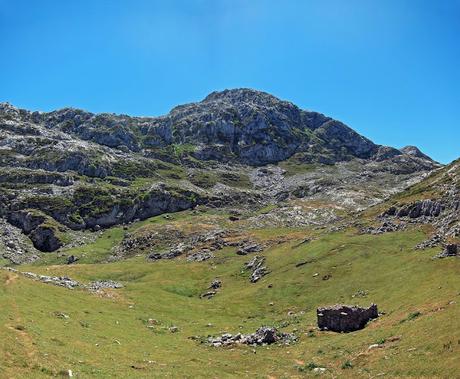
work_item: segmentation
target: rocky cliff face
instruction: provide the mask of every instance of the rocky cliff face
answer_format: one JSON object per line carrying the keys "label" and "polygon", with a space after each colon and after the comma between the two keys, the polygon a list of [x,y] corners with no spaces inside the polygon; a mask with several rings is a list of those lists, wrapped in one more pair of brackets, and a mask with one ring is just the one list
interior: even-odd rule
{"label": "rocky cliff face", "polygon": [[397,219],[406,222],[412,222],[430,224],[433,226],[434,232],[431,239],[420,245],[420,247],[431,247],[451,242],[460,243],[460,161],[457,160],[449,165],[435,172],[422,181],[405,191],[401,193],[391,200],[393,204],[379,217],[385,219]]}
{"label": "rocky cliff face", "polygon": [[[374,204],[393,192],[419,180],[438,165],[413,146],[400,150],[375,144],[340,122],[318,113],[304,110],[266,93],[247,89],[236,89],[212,93],[200,102],[178,106],[163,117],[134,117],[110,114],[97,114],[70,108],[47,113],[26,111],[5,103],[0,104],[0,216],[17,226],[29,237],[38,249],[46,251],[58,249],[66,239],[66,230],[96,229],[147,218],[158,214],[191,208],[199,204],[215,207],[261,207],[274,202],[284,202],[293,199],[315,199],[349,209],[359,209]],[[31,229],[23,214],[38,214],[45,219]],[[275,223],[293,219],[290,211],[273,219]],[[326,219],[333,217],[328,209]]]}

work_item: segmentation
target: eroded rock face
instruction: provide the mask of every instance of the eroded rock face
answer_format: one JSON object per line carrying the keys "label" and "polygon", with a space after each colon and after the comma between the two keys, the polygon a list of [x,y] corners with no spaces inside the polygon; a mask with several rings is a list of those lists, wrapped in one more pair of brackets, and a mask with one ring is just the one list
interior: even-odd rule
{"label": "eroded rock face", "polygon": [[378,317],[377,305],[373,304],[368,308],[363,308],[355,306],[337,305],[331,307],[317,308],[317,317],[318,327],[322,330],[328,330],[338,332],[350,332],[363,329],[367,323],[369,321]]}
{"label": "eroded rock face", "polygon": [[59,232],[56,226],[52,223],[46,222],[51,219],[47,216],[39,212],[31,210],[21,210],[23,211],[12,212],[9,218],[9,222],[21,229],[24,234],[28,235],[34,246],[37,249],[44,252],[51,252],[56,250],[63,245],[63,241],[60,239]]}
{"label": "eroded rock face", "polygon": [[422,200],[424,201],[419,201],[409,204],[403,206],[399,208],[395,207],[392,207],[385,212],[383,216],[395,216],[399,218],[408,217],[414,219],[425,216],[426,217],[437,217],[441,214],[444,209],[444,205],[438,201],[432,200]]}

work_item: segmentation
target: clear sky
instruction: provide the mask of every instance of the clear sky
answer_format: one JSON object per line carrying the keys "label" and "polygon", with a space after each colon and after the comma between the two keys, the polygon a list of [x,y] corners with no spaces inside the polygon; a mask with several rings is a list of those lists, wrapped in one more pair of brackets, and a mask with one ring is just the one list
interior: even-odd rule
{"label": "clear sky", "polygon": [[134,115],[162,115],[175,105],[200,100],[211,91],[237,87],[249,87],[270,92],[303,108],[321,112],[340,120],[377,143],[400,147],[414,143],[435,159],[446,163],[460,156],[460,0],[219,0],[105,0],[0,0],[0,101],[8,101],[19,107],[46,111],[69,106],[100,112],[124,113]]}

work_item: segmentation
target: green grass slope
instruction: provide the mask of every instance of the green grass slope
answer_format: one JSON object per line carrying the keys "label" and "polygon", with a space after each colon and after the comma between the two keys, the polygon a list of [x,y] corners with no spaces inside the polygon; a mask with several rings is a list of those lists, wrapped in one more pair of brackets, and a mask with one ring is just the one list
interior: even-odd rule
{"label": "green grass slope", "polygon": [[[83,282],[99,279],[120,280],[126,287],[94,294],[81,290],[70,290],[32,281],[10,272],[0,270],[0,378],[36,378],[66,375],[69,369],[78,377],[123,378],[181,377],[188,378],[206,377],[297,378],[315,376],[314,367],[326,367],[325,377],[358,378],[381,377],[454,378],[460,376],[460,310],[460,268],[458,259],[431,260],[436,250],[415,251],[413,247],[426,238],[422,230],[415,228],[406,231],[375,236],[358,234],[353,230],[330,234],[298,229],[267,230],[253,231],[260,238],[282,237],[285,242],[275,245],[264,252],[270,273],[257,283],[251,284],[243,266],[251,257],[235,255],[235,248],[226,248],[216,253],[215,259],[199,263],[189,263],[182,259],[146,263],[144,256],[113,263],[96,264],[112,247],[111,238],[120,239],[120,229],[104,232],[92,248],[84,247],[86,259],[77,265],[48,265],[21,267],[21,271],[32,271],[49,275],[66,275]],[[367,305],[376,302],[383,315],[361,331],[345,334],[317,331],[316,326],[316,307],[338,303]],[[299,336],[299,343],[289,346],[215,348],[199,342],[203,337],[224,333],[251,333],[261,325],[270,325]],[[224,285],[212,300],[198,298],[217,276]],[[313,237],[312,243],[299,244],[306,236]],[[171,325],[179,329],[174,334],[170,330]]]}

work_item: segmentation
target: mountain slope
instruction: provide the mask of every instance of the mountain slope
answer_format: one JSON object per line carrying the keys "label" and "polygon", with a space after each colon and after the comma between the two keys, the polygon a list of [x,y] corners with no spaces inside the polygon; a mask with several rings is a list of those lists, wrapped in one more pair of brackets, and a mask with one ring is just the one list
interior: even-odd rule
{"label": "mountain slope", "polygon": [[[0,215],[11,224],[13,239],[6,238],[1,242],[12,245],[3,255],[16,263],[37,257],[37,251],[27,246],[17,232],[22,231],[31,239],[35,248],[44,251],[53,251],[82,238],[78,231],[123,224],[164,213],[188,209],[200,205],[219,207],[239,207],[243,204],[251,210],[284,201],[276,214],[261,215],[256,222],[294,225],[315,223],[320,224],[338,218],[339,214],[365,208],[414,183],[439,165],[421,154],[408,154],[393,148],[376,145],[340,122],[315,112],[304,111],[292,104],[265,93],[247,89],[237,89],[212,93],[200,102],[176,107],[168,115],[154,118],[92,113],[68,108],[48,113],[32,112],[18,109],[8,104],[0,104]],[[320,202],[324,207],[315,206],[314,215],[303,200]],[[301,199],[303,210],[299,211],[294,202]],[[259,168],[271,161],[274,167]]]}

